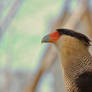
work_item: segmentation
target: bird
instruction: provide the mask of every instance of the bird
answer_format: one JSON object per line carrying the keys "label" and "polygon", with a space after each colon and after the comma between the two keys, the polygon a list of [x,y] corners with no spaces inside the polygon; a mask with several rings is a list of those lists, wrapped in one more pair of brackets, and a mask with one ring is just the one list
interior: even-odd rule
{"label": "bird", "polygon": [[91,40],[85,35],[83,33],[77,32],[74,30],[63,28],[59,28],[55,30],[55,32],[50,33],[43,37],[42,39],[42,43],[51,43],[55,45],[58,50],[59,54],[61,58],[61,66],[63,67],[61,67],[64,79],[65,86],[66,88],[66,92],[92,92],[92,56],[89,50],[90,47],[91,49]]}

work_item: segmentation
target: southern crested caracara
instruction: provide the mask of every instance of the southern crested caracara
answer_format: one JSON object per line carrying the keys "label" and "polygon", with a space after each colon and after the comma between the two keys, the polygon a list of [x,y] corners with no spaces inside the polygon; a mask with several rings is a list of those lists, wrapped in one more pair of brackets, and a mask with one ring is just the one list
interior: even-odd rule
{"label": "southern crested caracara", "polygon": [[56,29],[56,32],[54,32],[50,34],[45,36],[42,40],[42,42],[47,42],[54,43],[55,45],[58,49],[60,53],[61,59],[62,59],[61,62],[64,78],[65,84],[67,91],[68,92],[92,92],[92,56],[91,56],[89,51],[90,43],[91,42],[88,37],[87,37],[83,34],[76,32],[73,31],[68,29]]}

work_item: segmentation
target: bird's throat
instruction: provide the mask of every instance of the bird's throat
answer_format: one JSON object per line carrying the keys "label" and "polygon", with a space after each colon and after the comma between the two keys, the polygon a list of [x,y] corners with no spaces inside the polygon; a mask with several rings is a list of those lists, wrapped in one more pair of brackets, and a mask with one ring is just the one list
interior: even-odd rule
{"label": "bird's throat", "polygon": [[63,36],[62,39],[61,39],[57,42],[57,46],[61,57],[61,62],[63,67],[65,68],[69,68],[71,65],[76,63],[76,61],[75,60],[80,57],[81,57],[88,52],[88,48],[79,40],[75,38],[68,36]]}

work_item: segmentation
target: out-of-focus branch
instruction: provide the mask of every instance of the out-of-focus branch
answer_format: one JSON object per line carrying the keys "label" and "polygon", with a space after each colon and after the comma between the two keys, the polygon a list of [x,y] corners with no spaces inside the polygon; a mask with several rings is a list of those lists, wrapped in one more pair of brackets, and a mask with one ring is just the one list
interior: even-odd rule
{"label": "out-of-focus branch", "polygon": [[86,32],[92,40],[92,23],[91,14],[88,8],[85,14],[84,21],[86,25]]}
{"label": "out-of-focus branch", "polygon": [[0,20],[1,22],[2,15],[4,8],[4,1],[0,1],[0,8],[1,6],[0,11]]}
{"label": "out-of-focus branch", "polygon": [[63,27],[65,28],[74,29],[77,27],[81,20],[81,18],[82,20],[84,16],[87,9],[87,2],[89,1],[85,0],[80,0],[80,3],[75,11],[71,14],[66,23]]}
{"label": "out-of-focus branch", "polygon": [[[34,92],[36,88],[36,86],[38,83],[39,80],[40,80],[40,78],[42,75],[44,71],[43,67],[42,69],[40,68],[39,72],[37,74],[34,80],[30,82],[32,82],[31,86],[33,86],[30,88],[30,85],[27,85],[26,92]],[[29,88],[30,88],[30,89]]]}
{"label": "out-of-focus branch", "polygon": [[[0,45],[2,40],[2,39],[4,35],[7,30],[7,29],[11,23],[17,13],[19,9],[22,4],[23,0],[14,0],[13,4],[10,9],[8,13],[2,22],[0,22]],[[10,67],[10,66],[12,62],[13,61],[9,59],[12,57],[12,53],[11,55],[10,50],[9,52],[7,47],[8,54],[7,52],[7,54],[9,58],[8,59],[6,63],[6,67],[4,72],[6,76],[6,84],[4,89],[3,92],[7,92],[5,91],[8,90],[10,81],[11,80]]]}
{"label": "out-of-focus branch", "polygon": [[[56,48],[52,46],[49,46],[47,50],[47,54],[46,52],[44,59],[43,57],[43,61],[41,65],[40,64],[40,69],[39,69],[37,74],[36,75],[34,79],[31,83],[31,84],[29,84],[26,90],[26,92],[35,92],[37,85],[41,77],[44,73],[45,72],[49,69],[54,62],[55,60],[56,62],[56,59],[57,55],[55,50],[52,50]],[[55,56],[54,57],[54,58],[51,57]],[[49,51],[50,49],[50,53]],[[48,55],[49,53],[49,57]],[[31,85],[31,87],[29,86]],[[52,55],[52,53],[53,53],[53,54]]]}
{"label": "out-of-focus branch", "polygon": [[58,29],[62,24],[63,26],[65,22],[69,16],[69,12],[68,11],[71,4],[72,0],[64,0],[63,8],[62,6],[60,12],[60,13],[52,19],[48,27],[48,31],[51,32],[55,31],[57,27]]}
{"label": "out-of-focus branch", "polygon": [[25,0],[15,0],[8,13],[5,18],[0,24],[0,41],[1,43],[2,38],[8,27],[11,23],[12,21],[19,9],[22,4],[22,2]]}

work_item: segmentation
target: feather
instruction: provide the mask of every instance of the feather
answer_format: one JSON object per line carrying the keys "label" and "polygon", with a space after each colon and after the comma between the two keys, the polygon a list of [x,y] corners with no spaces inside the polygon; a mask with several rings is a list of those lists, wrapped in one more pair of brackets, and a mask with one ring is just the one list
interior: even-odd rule
{"label": "feather", "polygon": [[92,72],[86,72],[82,74],[76,79],[76,84],[79,89],[79,92],[92,92]]}

